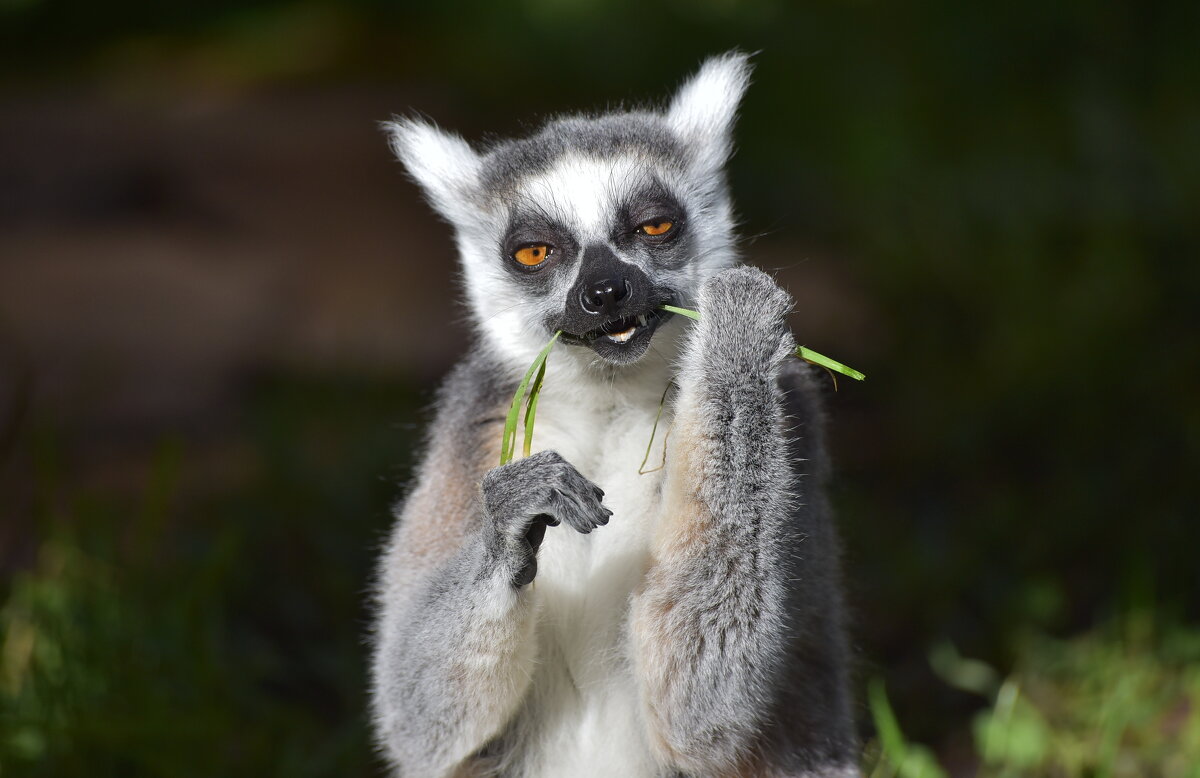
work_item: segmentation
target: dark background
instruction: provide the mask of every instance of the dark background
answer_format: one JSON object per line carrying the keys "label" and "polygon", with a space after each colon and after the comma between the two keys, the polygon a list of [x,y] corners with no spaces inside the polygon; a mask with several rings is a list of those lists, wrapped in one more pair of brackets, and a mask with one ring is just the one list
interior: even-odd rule
{"label": "dark background", "polygon": [[[800,303],[793,324],[799,341],[869,374],[831,394],[832,437],[860,686],[881,677],[904,729],[958,775],[975,770],[971,717],[991,704],[935,674],[929,656],[949,643],[1005,676],[1039,664],[1034,639],[1064,640],[1066,666],[1103,690],[1114,667],[1087,664],[1069,641],[1114,633],[1120,655],[1167,667],[1163,646],[1197,617],[1200,447],[1200,239],[1200,4],[876,2],[524,0],[427,3],[182,0],[169,3],[1,0],[0,14],[0,775],[379,775],[365,727],[366,594],[374,555],[413,458],[433,385],[467,346],[449,236],[390,157],[378,121],[415,109],[474,140],[528,130],[549,113],[664,100],[704,56],[736,47],[758,52],[730,173],[751,261],[776,272]],[[1200,729],[1200,690],[1175,716]],[[872,738],[872,717],[860,688],[862,732]]]}

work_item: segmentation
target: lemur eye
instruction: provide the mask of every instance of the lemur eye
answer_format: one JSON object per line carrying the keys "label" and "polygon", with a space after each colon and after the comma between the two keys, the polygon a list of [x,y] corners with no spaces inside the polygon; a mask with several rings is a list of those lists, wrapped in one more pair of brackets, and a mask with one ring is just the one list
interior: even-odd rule
{"label": "lemur eye", "polygon": [[642,233],[651,236],[662,236],[669,232],[673,228],[674,223],[670,221],[658,221],[656,220],[640,225],[639,230]]}
{"label": "lemur eye", "polygon": [[552,248],[544,244],[538,244],[536,245],[526,246],[515,251],[512,256],[519,263],[526,266],[533,267],[541,264],[549,257],[553,250]]}

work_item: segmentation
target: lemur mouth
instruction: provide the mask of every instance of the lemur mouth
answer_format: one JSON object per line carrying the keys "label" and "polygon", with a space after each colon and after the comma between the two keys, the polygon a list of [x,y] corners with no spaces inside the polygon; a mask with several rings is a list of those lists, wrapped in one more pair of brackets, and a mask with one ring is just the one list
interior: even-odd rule
{"label": "lemur mouth", "polygon": [[597,328],[579,335],[564,332],[560,338],[565,344],[590,347],[601,359],[616,364],[627,364],[638,360],[647,350],[656,329],[674,314],[654,307],[642,313],[611,319]]}
{"label": "lemur mouth", "polygon": [[610,320],[599,327],[581,335],[563,333],[562,338],[566,341],[581,345],[595,345],[596,341],[617,344],[626,344],[642,333],[650,333],[664,320],[674,314],[656,308],[643,313]]}
{"label": "lemur mouth", "polygon": [[632,339],[639,331],[656,326],[659,318],[657,309],[647,313],[618,319],[609,322],[584,336],[586,339],[593,340],[600,338],[604,338],[611,342],[620,344],[625,343]]}

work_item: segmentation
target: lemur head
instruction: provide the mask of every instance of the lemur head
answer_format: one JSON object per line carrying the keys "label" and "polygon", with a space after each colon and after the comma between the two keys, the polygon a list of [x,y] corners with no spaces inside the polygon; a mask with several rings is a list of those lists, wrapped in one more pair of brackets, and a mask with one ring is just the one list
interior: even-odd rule
{"label": "lemur head", "polygon": [[680,88],[665,111],[640,111],[564,117],[548,121],[534,134],[476,151],[461,138],[420,120],[402,119],[385,124],[394,150],[439,213],[454,226],[471,314],[483,337],[508,357],[526,362],[556,330],[563,330],[563,341],[595,353],[602,363],[625,366],[642,358],[659,326],[670,316],[658,307],[664,303],[689,304],[704,277],[735,262],[732,212],[723,169],[731,150],[731,128],[751,70],[746,55],[732,53],[710,59]]}

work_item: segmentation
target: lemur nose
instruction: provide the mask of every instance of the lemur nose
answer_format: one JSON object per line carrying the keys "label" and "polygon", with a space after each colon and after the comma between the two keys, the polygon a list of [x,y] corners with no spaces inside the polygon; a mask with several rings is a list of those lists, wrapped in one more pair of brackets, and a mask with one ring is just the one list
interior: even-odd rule
{"label": "lemur nose", "polygon": [[623,278],[600,280],[587,286],[581,293],[581,302],[583,309],[589,313],[596,314],[612,313],[616,310],[620,302],[629,296],[632,290],[629,281]]}

